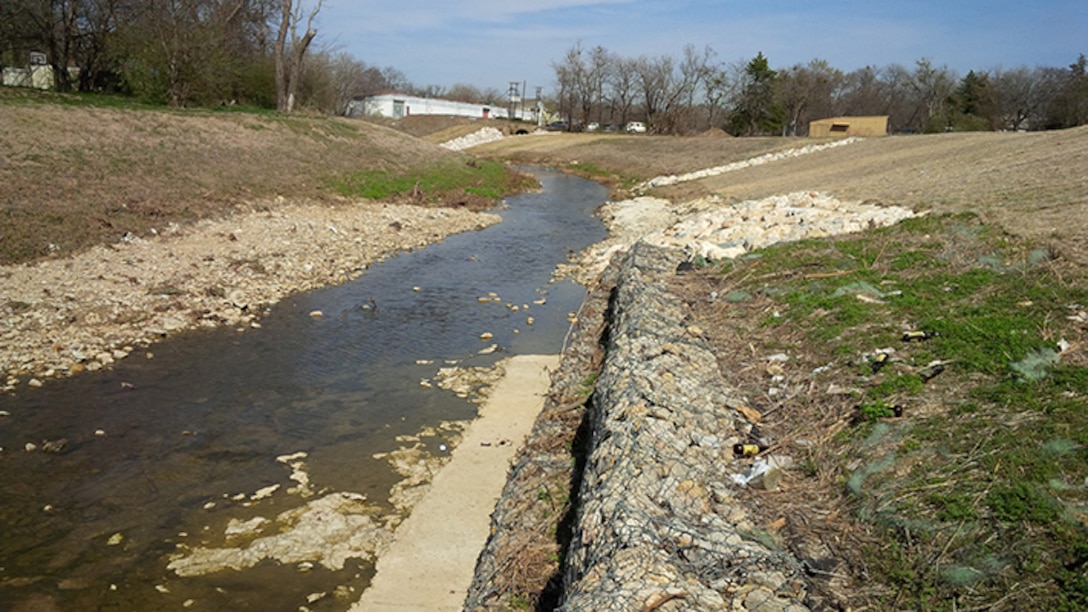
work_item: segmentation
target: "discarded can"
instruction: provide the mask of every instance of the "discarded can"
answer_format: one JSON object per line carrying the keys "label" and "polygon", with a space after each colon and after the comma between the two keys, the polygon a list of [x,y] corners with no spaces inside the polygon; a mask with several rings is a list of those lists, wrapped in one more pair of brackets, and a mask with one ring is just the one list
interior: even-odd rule
{"label": "discarded can", "polygon": [[873,357],[871,365],[872,373],[875,374],[887,364],[889,360],[889,355],[885,353],[879,353]]}
{"label": "discarded can", "polygon": [[924,383],[932,379],[944,371],[945,369],[943,364],[937,363],[929,366],[920,371],[919,375]]}
{"label": "discarded can", "polygon": [[760,446],[755,444],[734,444],[733,450],[735,455],[741,457],[748,457],[758,455],[761,450]]}
{"label": "discarded can", "polygon": [[892,407],[893,413],[895,417],[901,417],[903,414],[903,410],[904,410],[902,406],[898,404],[897,404]]}
{"label": "discarded can", "polygon": [[931,339],[940,335],[939,332],[933,331],[906,331],[902,337],[902,341],[907,342],[919,342]]}

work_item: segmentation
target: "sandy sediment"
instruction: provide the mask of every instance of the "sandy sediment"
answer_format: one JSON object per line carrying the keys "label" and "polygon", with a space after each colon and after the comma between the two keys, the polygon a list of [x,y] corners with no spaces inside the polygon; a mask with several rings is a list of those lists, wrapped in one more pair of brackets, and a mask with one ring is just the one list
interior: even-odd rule
{"label": "sandy sediment", "polygon": [[129,236],[114,245],[100,246],[71,258],[0,267],[0,390],[8,392],[27,386],[40,386],[45,379],[101,369],[135,352],[146,354],[146,347],[167,336],[196,327],[234,326],[241,330],[258,324],[268,307],[288,295],[346,281],[361,275],[371,264],[396,253],[419,248],[459,232],[479,229],[500,221],[497,215],[455,209],[362,203],[333,206],[278,201],[253,212],[184,227],[168,226],[149,238]]}

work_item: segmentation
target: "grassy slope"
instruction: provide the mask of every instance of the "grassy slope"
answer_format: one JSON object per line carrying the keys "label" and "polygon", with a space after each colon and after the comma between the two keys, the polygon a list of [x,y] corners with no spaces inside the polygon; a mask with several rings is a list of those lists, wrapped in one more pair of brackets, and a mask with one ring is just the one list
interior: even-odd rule
{"label": "grassy slope", "polygon": [[[711,334],[729,381],[751,398],[752,406],[769,415],[759,426],[780,453],[791,454],[801,464],[783,494],[752,494],[763,516],[788,518],[777,537],[803,559],[829,573],[814,575],[815,592],[825,605],[885,609],[935,609],[1003,604],[1010,609],[1075,609],[1088,604],[1088,421],[1088,323],[1076,315],[1088,301],[1085,269],[1022,240],[1012,239],[968,214],[932,215],[864,234],[771,247],[750,258],[705,271],[679,283],[701,320]],[[788,353],[774,397],[767,392],[768,378],[756,355]],[[901,336],[907,329],[930,332],[928,340],[905,342]],[[733,296],[733,303],[705,304],[710,290]],[[737,354],[756,362],[754,368],[737,368]],[[932,362],[940,361],[944,370],[930,378]]]}
{"label": "grassy slope", "polygon": [[[108,106],[109,98],[89,99],[0,87],[0,255],[0,264],[25,261],[56,252],[61,255],[118,239],[127,232],[145,236],[150,229],[171,223],[224,215],[236,210],[273,205],[276,197],[333,201],[360,194],[369,176],[395,177],[440,174],[466,166],[467,158],[401,132],[367,122],[325,117]],[[490,165],[486,177],[462,176],[454,182],[408,180],[409,186],[435,184],[435,191],[409,190],[413,203],[483,206],[486,198],[466,192],[463,187],[486,181],[495,194],[513,188],[507,177]],[[390,188],[401,187],[405,181],[386,181]]]}

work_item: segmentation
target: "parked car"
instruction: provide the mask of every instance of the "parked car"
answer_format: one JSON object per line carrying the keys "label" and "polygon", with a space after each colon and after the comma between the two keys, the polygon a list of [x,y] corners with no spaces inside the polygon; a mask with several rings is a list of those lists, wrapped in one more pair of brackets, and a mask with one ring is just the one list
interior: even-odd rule
{"label": "parked car", "polygon": [[594,132],[599,131],[601,126],[598,122],[591,122],[587,124],[585,130],[588,132]]}
{"label": "parked car", "polygon": [[632,121],[627,123],[625,127],[625,131],[629,133],[646,133],[647,129],[644,123],[636,121]]}
{"label": "parked car", "polygon": [[567,131],[568,125],[566,121],[555,121],[547,124],[544,128],[548,131]]}

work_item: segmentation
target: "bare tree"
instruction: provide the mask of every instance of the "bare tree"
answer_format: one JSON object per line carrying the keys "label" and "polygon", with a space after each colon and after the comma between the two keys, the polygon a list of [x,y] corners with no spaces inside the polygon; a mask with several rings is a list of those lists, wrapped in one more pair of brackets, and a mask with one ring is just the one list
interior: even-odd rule
{"label": "bare tree", "polygon": [[78,88],[85,91],[103,82],[103,75],[108,72],[107,41],[116,26],[116,8],[122,0],[4,0],[0,5],[0,51],[19,65],[25,65],[28,53],[33,51],[44,52],[53,74],[53,85],[57,90],[66,91]]}
{"label": "bare tree", "polygon": [[565,55],[562,63],[553,63],[552,67],[556,76],[557,92],[556,99],[560,116],[564,118],[569,128],[574,124],[576,113],[583,112],[583,87],[586,69],[582,57],[582,51],[580,43],[576,43]]}
{"label": "bare tree", "polygon": [[297,32],[305,11],[303,0],[282,0],[279,29],[274,48],[277,100],[277,111],[291,113],[294,109],[296,92],[304,56],[317,33],[314,24],[315,19],[321,8],[323,0],[317,0],[307,14],[305,32],[300,36]]}
{"label": "bare tree", "polygon": [[1081,53],[1077,60],[1066,68],[1049,68],[1047,81],[1053,88],[1053,95],[1047,104],[1046,129],[1059,129],[1088,124],[1088,57]]}
{"label": "bare tree", "polygon": [[995,98],[997,127],[1001,129],[1019,130],[1027,126],[1037,127],[1042,117],[1042,112],[1049,100],[1053,88],[1047,86],[1047,72],[1043,69],[1030,70],[1026,66],[1010,70],[994,69],[992,81]]}
{"label": "bare tree", "polygon": [[612,66],[607,83],[608,92],[606,98],[608,102],[610,121],[622,126],[627,123],[636,95],[637,73],[637,60],[616,56],[612,56],[611,62]]}
{"label": "bare tree", "polygon": [[711,47],[707,46],[699,53],[692,44],[684,47],[682,60],[679,65],[679,76],[667,98],[666,105],[666,130],[670,133],[687,133],[705,130],[709,125],[699,111],[701,103],[707,94],[709,81],[714,71],[712,61],[716,54]]}
{"label": "bare tree", "polygon": [[784,112],[785,118],[782,129],[782,136],[796,136],[806,134],[808,123],[814,119],[831,116],[833,107],[833,95],[841,86],[842,73],[834,69],[824,60],[814,59],[806,65],[798,64],[780,71],[775,88],[776,96]]}
{"label": "bare tree", "polygon": [[737,98],[743,84],[746,63],[743,59],[734,62],[726,63],[713,68],[708,75],[706,86],[706,97],[707,119],[708,126],[714,127],[720,125],[719,115],[725,108],[726,103]]}
{"label": "bare tree", "polygon": [[927,57],[916,62],[916,68],[910,75],[907,82],[914,108],[908,124],[921,131],[939,131],[944,129],[948,107],[956,82],[955,76],[947,67],[935,68]]}
{"label": "bare tree", "polygon": [[637,85],[647,122],[652,129],[657,129],[661,114],[665,109],[673,84],[674,61],[672,57],[666,55],[656,58],[640,57],[636,65]]}
{"label": "bare tree", "polygon": [[586,77],[586,84],[589,95],[589,107],[584,120],[588,123],[591,117],[590,113],[595,114],[596,122],[600,123],[603,119],[605,92],[605,87],[613,68],[613,59],[610,53],[602,46],[596,46],[590,51]]}
{"label": "bare tree", "polygon": [[445,93],[445,97],[451,100],[472,103],[480,102],[483,97],[479,89],[473,85],[465,83],[456,83]]}
{"label": "bare tree", "polygon": [[387,88],[393,91],[408,93],[414,88],[405,74],[401,71],[391,66],[381,69],[381,77]]}
{"label": "bare tree", "polygon": [[892,64],[882,68],[867,66],[845,75],[841,92],[837,97],[834,115],[889,115],[889,128],[893,131],[918,131],[919,127],[909,124],[915,113],[908,84],[912,76],[908,69],[898,64]]}
{"label": "bare tree", "polygon": [[480,91],[480,102],[493,105],[503,101],[503,93],[493,86]]}

